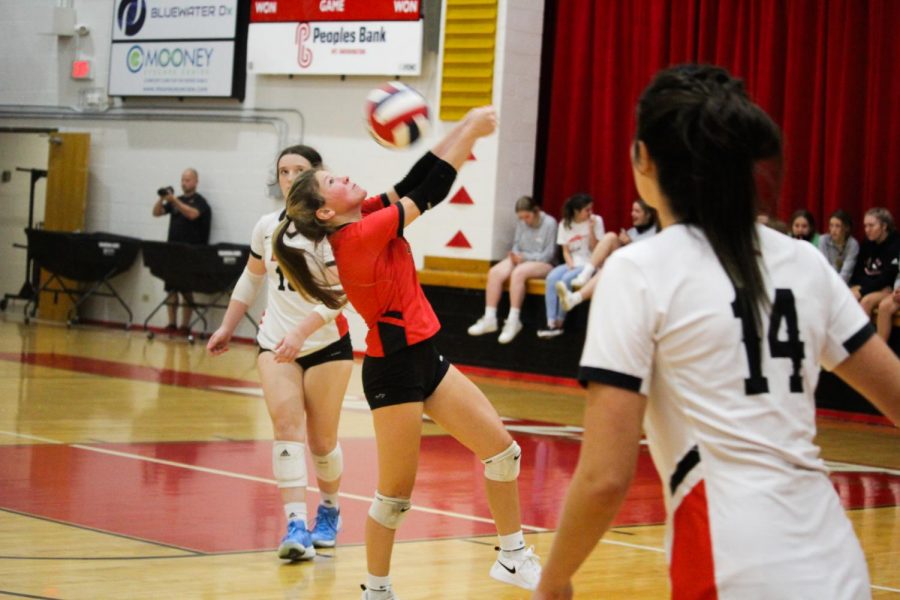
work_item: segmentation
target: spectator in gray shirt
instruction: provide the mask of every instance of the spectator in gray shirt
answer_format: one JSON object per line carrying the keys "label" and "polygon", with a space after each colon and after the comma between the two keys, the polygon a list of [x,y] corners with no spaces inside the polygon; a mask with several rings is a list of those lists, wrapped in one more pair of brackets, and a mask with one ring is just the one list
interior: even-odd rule
{"label": "spectator in gray shirt", "polygon": [[521,331],[520,310],[526,296],[526,281],[531,278],[545,278],[552,268],[556,249],[557,221],[542,211],[537,203],[529,196],[523,196],[515,203],[515,211],[518,219],[513,246],[507,256],[490,269],[487,280],[485,313],[477,322],[468,328],[468,335],[477,336],[498,331],[497,307],[502,294],[504,281],[509,280],[510,311],[498,340],[502,344],[508,343]]}
{"label": "spectator in gray shirt", "polygon": [[851,236],[852,222],[849,214],[842,209],[837,209],[831,215],[829,221],[828,235],[820,235],[818,246],[820,250],[846,283],[850,281],[858,256],[860,247],[858,242]]}

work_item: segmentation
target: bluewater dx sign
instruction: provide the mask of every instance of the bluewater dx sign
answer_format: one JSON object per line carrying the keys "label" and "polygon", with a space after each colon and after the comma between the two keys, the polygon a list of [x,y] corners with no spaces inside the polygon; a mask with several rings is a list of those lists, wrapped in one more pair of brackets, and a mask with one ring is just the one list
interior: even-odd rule
{"label": "bluewater dx sign", "polygon": [[109,94],[115,96],[173,96],[244,97],[244,69],[236,70],[236,65],[243,67],[246,44],[247,14],[240,15],[242,0],[115,0],[109,82]]}

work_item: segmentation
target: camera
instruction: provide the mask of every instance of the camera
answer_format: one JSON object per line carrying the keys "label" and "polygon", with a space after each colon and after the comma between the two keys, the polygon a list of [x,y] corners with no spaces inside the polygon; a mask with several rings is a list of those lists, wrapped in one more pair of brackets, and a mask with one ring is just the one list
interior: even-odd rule
{"label": "camera", "polygon": [[160,197],[164,197],[169,195],[170,194],[174,194],[174,190],[173,187],[169,186],[165,186],[158,189],[157,192]]}

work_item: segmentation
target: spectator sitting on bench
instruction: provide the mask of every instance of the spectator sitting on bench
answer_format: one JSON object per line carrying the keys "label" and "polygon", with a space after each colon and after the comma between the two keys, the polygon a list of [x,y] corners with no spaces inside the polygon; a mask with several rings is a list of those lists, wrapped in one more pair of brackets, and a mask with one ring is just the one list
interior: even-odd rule
{"label": "spectator sitting on bench", "polygon": [[591,298],[598,280],[599,272],[607,258],[617,249],[627,244],[651,237],[658,231],[658,223],[656,211],[641,199],[636,199],[633,204],[631,214],[633,226],[626,231],[622,229],[618,234],[611,232],[607,233],[594,248],[590,262],[580,274],[571,281],[572,290],[561,281],[556,283],[555,291],[564,310],[569,311],[582,302]]}
{"label": "spectator sitting on bench", "polygon": [[604,227],[602,218],[592,213],[593,198],[587,194],[576,194],[567,199],[563,207],[563,219],[558,228],[557,243],[562,247],[565,263],[557,266],[548,274],[545,284],[545,297],[547,320],[547,328],[537,331],[537,336],[544,339],[558,336],[563,332],[562,327],[566,311],[560,303],[555,290],[556,282],[571,282],[590,262],[591,253],[604,234]]}
{"label": "spectator sitting on bench", "polygon": [[864,217],[864,230],[866,238],[861,245],[859,256],[850,282],[850,289],[867,315],[871,316],[874,310],[885,297],[891,295],[891,287],[898,274],[898,255],[900,255],[900,235],[895,230],[893,217],[887,209],[880,207],[868,209]]}
{"label": "spectator sitting on bench", "polygon": [[468,328],[468,334],[474,336],[496,332],[498,328],[497,309],[502,293],[504,281],[509,280],[510,311],[498,340],[502,344],[509,343],[521,330],[520,312],[526,293],[526,281],[531,278],[545,278],[553,266],[557,222],[553,217],[543,212],[538,204],[529,196],[523,196],[515,203],[515,210],[518,220],[516,227],[513,246],[506,258],[492,266],[488,274],[485,311],[483,316],[474,324]]}
{"label": "spectator sitting on bench", "polygon": [[818,247],[819,241],[819,235],[815,230],[815,222],[812,213],[806,209],[798,209],[792,214],[790,222],[790,237],[801,240],[807,241]]}
{"label": "spectator sitting on bench", "polygon": [[[878,305],[878,312],[876,320],[877,331],[878,335],[886,341],[889,339],[893,323],[894,314],[900,309],[900,273],[898,273],[893,285],[893,292],[884,297]],[[897,260],[900,261],[900,255]]]}
{"label": "spectator sitting on bench", "polygon": [[852,222],[850,215],[843,209],[836,209],[829,218],[828,235],[820,235],[818,247],[823,254],[845,282],[849,282],[854,270],[859,254],[859,243],[851,236]]}

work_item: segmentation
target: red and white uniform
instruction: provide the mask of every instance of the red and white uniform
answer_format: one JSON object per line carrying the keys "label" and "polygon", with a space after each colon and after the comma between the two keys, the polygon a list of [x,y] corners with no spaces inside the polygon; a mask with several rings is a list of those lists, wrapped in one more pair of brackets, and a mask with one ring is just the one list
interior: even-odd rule
{"label": "red and white uniform", "polygon": [[703,234],[696,228],[675,224],[640,244],[632,244],[614,253],[605,264],[591,309],[579,378],[638,391],[649,399],[644,425],[653,459],[664,485],[667,510],[667,550],[674,598],[870,598],[866,561],[815,445],[814,394],[821,366],[832,369],[865,342],[872,333],[871,324],[846,286],[815,247],[758,226],[768,296],[774,303],[763,311],[760,343],[747,342],[739,309],[732,305],[737,294]]}
{"label": "red and white uniform", "polygon": [[[282,340],[287,332],[295,327],[312,312],[316,304],[307,300],[290,286],[289,282],[282,272],[272,252],[272,234],[284,215],[283,211],[277,211],[261,217],[253,229],[251,244],[251,254],[256,258],[263,260],[266,266],[267,288],[266,310],[260,320],[260,326],[257,338],[260,347],[271,350]],[[348,332],[349,328],[345,317],[341,314],[334,321],[324,325],[307,338],[298,356],[305,356],[323,348],[337,341]],[[326,240],[316,244],[298,233],[291,238],[289,233],[285,238],[287,246],[301,248],[314,255],[324,264],[333,264],[334,261],[330,246]]]}
{"label": "red and white uniform", "polygon": [[440,328],[440,324],[419,283],[409,243],[403,238],[404,215],[402,204],[389,204],[384,195],[366,199],[362,206],[363,219],[344,226],[329,236],[330,241],[344,291],[349,301],[364,319],[368,327],[366,355],[376,357],[384,356],[433,337]]}

